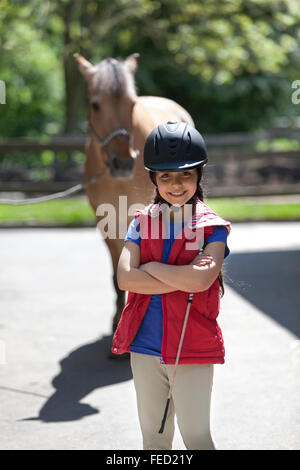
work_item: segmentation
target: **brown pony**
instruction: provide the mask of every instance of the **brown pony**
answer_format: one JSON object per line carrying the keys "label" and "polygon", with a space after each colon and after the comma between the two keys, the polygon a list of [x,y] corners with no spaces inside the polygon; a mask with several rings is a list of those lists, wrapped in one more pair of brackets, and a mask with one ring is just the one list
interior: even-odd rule
{"label": "brown pony", "polygon": [[[89,135],[86,143],[85,182],[98,174],[98,180],[94,183],[87,186],[86,192],[91,205],[97,216],[97,226],[105,214],[96,210],[101,204],[108,203],[114,206],[117,224],[124,223],[127,229],[132,217],[128,213],[119,207],[119,196],[127,196],[127,208],[136,203],[144,205],[149,204],[153,193],[153,185],[143,165],[143,149],[146,138],[153,129],[160,124],[170,120],[181,121],[194,125],[191,116],[179,105],[171,100],[159,97],[145,96],[137,96],[134,77],[137,68],[139,54],[132,54],[124,60],[117,60],[109,57],[95,66],[78,54],[75,54],[79,69],[87,81],[88,87]],[[116,305],[112,328],[115,331],[125,303],[125,293],[118,288],[116,276],[118,262],[123,245],[124,233],[109,237],[101,231],[110,252],[113,266],[113,281],[117,296]]]}

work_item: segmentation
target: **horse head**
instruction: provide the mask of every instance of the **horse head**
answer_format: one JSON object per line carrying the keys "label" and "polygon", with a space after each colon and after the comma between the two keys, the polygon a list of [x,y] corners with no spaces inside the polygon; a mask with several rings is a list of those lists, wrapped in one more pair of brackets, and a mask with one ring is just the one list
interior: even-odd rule
{"label": "horse head", "polygon": [[138,152],[133,149],[132,144],[132,113],[137,97],[135,86],[134,76],[137,68],[139,54],[132,54],[123,61],[112,58],[105,59],[96,65],[92,64],[79,54],[74,54],[77,61],[79,70],[83,75],[87,81],[88,85],[89,115],[89,131],[92,137],[96,139],[102,151],[101,152],[105,159],[105,163],[108,167],[112,177],[122,179],[128,179],[132,177]]}

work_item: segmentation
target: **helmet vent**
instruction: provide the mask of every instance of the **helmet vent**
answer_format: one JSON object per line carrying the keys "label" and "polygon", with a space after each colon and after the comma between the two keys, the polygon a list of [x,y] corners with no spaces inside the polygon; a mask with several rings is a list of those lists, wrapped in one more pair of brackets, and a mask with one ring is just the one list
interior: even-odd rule
{"label": "helmet vent", "polygon": [[155,153],[158,155],[159,155],[159,151],[158,142],[157,135],[155,135],[154,145],[155,149]]}
{"label": "helmet vent", "polygon": [[[168,138],[168,143],[169,151],[170,149],[172,154],[174,154],[174,149],[176,149],[177,145],[177,139],[175,138]],[[172,152],[173,149],[173,153]]]}
{"label": "helmet vent", "polygon": [[189,131],[187,134],[188,141],[187,142],[187,153],[190,153],[191,149],[191,136]]}
{"label": "helmet vent", "polygon": [[158,125],[149,135],[146,140],[144,147],[144,166],[147,170],[156,171],[178,171],[189,168],[199,168],[206,164],[208,157],[205,142],[201,134],[192,126],[185,122],[170,122]]}

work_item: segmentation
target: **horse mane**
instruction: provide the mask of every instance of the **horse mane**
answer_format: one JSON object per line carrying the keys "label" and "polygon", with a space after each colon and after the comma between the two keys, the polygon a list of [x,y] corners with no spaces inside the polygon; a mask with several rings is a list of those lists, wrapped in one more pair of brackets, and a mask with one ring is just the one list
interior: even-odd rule
{"label": "horse mane", "polygon": [[97,66],[97,70],[93,78],[93,85],[97,91],[114,96],[116,98],[120,98],[125,95],[134,98],[137,96],[134,78],[124,61],[115,59],[110,57],[100,62]]}

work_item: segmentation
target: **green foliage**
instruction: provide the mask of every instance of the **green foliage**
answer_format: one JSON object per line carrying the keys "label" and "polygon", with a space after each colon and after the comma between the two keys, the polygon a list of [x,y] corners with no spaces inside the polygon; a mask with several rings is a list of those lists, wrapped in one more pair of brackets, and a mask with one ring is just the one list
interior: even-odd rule
{"label": "green foliage", "polygon": [[296,151],[300,149],[300,143],[299,141],[295,139],[282,138],[278,138],[271,141],[264,139],[260,140],[255,146],[255,150],[260,152],[264,152],[271,151],[278,152],[283,151],[281,152],[292,151]]}
{"label": "green foliage", "polygon": [[[131,51],[137,50],[142,54],[137,76],[140,93],[165,96],[174,99],[187,108],[194,118],[196,125],[206,133],[250,130],[272,125],[274,117],[285,115],[290,123],[299,112],[296,106],[291,103],[291,78],[299,68],[300,63],[298,50],[300,15],[294,0],[281,1],[243,0],[204,0],[200,2],[166,0],[161,2],[150,26],[143,25],[145,33],[141,38],[138,32],[138,26],[131,27],[132,37]],[[123,45],[120,41],[115,50]],[[156,21],[152,35],[150,31]],[[124,55],[129,51],[124,50]]]}
{"label": "green foliage", "polygon": [[[0,0],[0,79],[5,81],[7,90],[6,105],[0,105],[0,137],[53,135],[64,131],[67,117],[66,109],[80,90],[87,87],[77,69],[73,56],[74,51],[81,53],[96,64],[106,56],[123,57],[138,51],[141,55],[137,78],[139,93],[165,96],[176,100],[190,111],[197,125],[206,133],[249,130],[272,124],[275,116],[285,115],[291,120],[299,114],[298,108],[291,103],[291,81],[299,78],[300,53],[298,46],[300,38],[300,12],[298,0],[164,0],[65,0],[46,2],[39,0]],[[84,129],[87,117],[85,104],[83,99],[75,114],[79,128]]]}
{"label": "green foliage", "polygon": [[41,23],[39,28],[35,27],[35,15],[32,15],[32,8],[37,2],[28,2],[32,5],[23,6],[20,2],[12,2],[8,4],[2,1],[5,5],[0,7],[0,45],[1,49],[0,62],[0,78],[6,82],[6,105],[1,106],[0,135],[6,138],[17,136],[38,136],[44,133],[49,134],[55,134],[60,130],[63,118],[62,99],[63,79],[60,61],[56,51],[51,48],[49,43],[42,40],[43,31]]}

